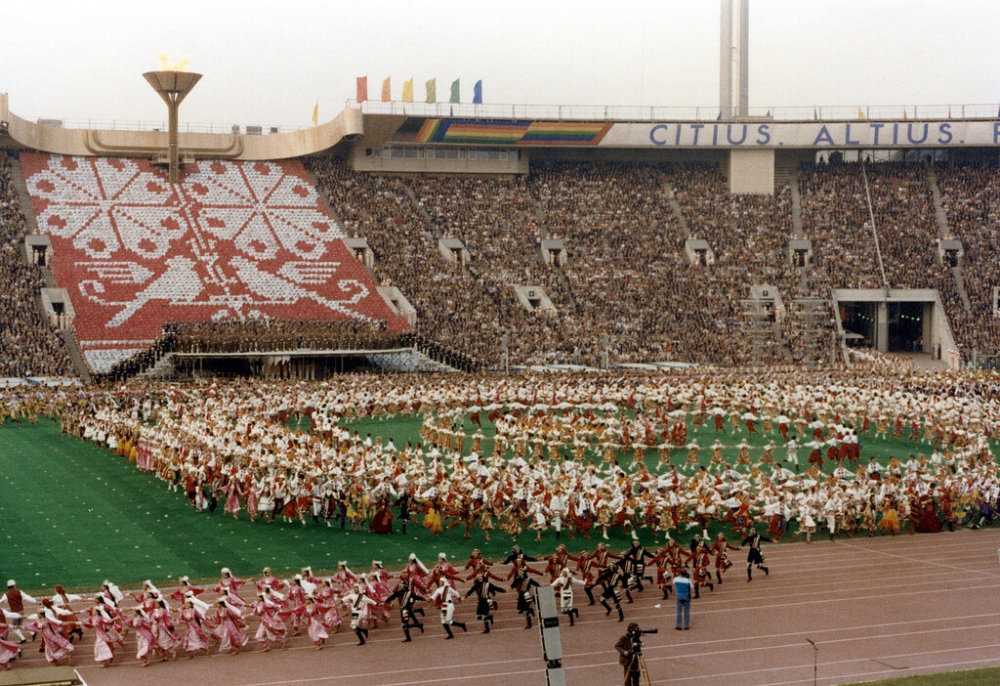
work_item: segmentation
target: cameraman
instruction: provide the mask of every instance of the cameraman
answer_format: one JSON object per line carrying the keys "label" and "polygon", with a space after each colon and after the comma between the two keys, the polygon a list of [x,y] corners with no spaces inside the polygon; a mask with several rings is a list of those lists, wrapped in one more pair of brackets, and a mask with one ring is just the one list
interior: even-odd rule
{"label": "cameraman", "polygon": [[639,657],[641,653],[640,632],[638,624],[633,622],[628,625],[626,633],[616,642],[615,647],[619,654],[619,663],[623,667],[624,681],[624,686],[640,686],[640,664]]}

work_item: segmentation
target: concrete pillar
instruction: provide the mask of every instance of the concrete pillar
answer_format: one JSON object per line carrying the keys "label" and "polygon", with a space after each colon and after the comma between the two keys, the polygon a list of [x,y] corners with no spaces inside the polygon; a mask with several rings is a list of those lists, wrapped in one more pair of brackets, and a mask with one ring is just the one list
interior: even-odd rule
{"label": "concrete pillar", "polygon": [[733,114],[732,91],[733,67],[733,0],[721,0],[720,45],[720,100],[719,104],[722,119],[730,119]]}
{"label": "concrete pillar", "polygon": [[744,117],[749,116],[748,95],[748,71],[749,65],[748,56],[749,34],[749,0],[736,0],[739,4],[738,25],[738,71],[737,116]]}
{"label": "concrete pillar", "polygon": [[888,311],[888,304],[885,300],[877,303],[875,320],[876,319],[875,325],[876,329],[875,334],[877,351],[884,353],[888,352],[888,322],[889,318]]}

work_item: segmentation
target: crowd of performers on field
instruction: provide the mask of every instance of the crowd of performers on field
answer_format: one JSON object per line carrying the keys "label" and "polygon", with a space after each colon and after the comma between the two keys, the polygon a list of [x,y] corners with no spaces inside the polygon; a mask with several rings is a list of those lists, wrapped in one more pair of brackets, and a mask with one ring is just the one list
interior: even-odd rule
{"label": "crowd of performers on field", "polygon": [[[138,591],[127,594],[107,580],[97,594],[87,597],[69,593],[57,585],[52,596],[37,599],[20,590],[11,579],[0,601],[5,606],[0,626],[0,666],[9,670],[30,640],[51,664],[71,664],[76,640],[83,638],[85,629],[93,632],[93,660],[105,668],[131,651],[140,665],[213,652],[236,654],[244,650],[286,648],[292,637],[303,635],[319,650],[333,634],[349,626],[360,646],[366,644],[373,629],[398,623],[404,642],[411,642],[415,631],[424,634],[429,612],[438,613],[444,639],[453,639],[458,628],[467,633],[470,626],[456,617],[456,603],[472,604],[483,634],[489,634],[500,613],[500,596],[509,598],[529,629],[536,614],[534,588],[551,584],[566,622],[572,627],[580,616],[575,589],[584,592],[589,604],[602,606],[597,616],[625,620],[625,606],[649,586],[668,599],[674,575],[685,569],[693,582],[695,599],[705,586],[713,592],[733,563],[728,553],[742,549],[720,532],[712,542],[705,538],[696,533],[686,547],[671,539],[652,553],[635,538],[628,549],[614,554],[601,542],[593,549],[570,554],[561,543],[553,554],[535,559],[515,545],[505,560],[493,562],[474,549],[462,568],[452,564],[443,552],[430,568],[413,553],[402,570],[390,574],[377,559],[366,573],[354,573],[344,561],[331,576],[316,576],[308,566],[289,579],[278,578],[267,567],[255,581],[238,578],[226,567],[215,585],[199,586],[182,576],[176,588],[160,590],[148,579]],[[769,574],[759,547],[763,538],[752,529],[741,542],[747,548],[746,579],[751,582],[753,567]]]}
{"label": "crowd of performers on field", "polygon": [[[63,430],[114,449],[186,494],[193,507],[256,520],[360,528],[385,533],[416,519],[436,533],[458,526],[467,538],[480,531],[487,540],[495,528],[515,537],[527,531],[586,536],[618,526],[660,533],[705,527],[709,521],[768,522],[768,536],[855,533],[897,532],[912,521],[912,531],[988,524],[997,510],[1000,487],[993,447],[1000,432],[1000,384],[990,376],[914,376],[857,379],[822,376],[807,384],[800,376],[762,381],[745,377],[537,377],[465,379],[351,377],[322,384],[225,383],[193,386],[152,385],[88,395],[64,409]],[[424,416],[421,444],[396,446],[391,439],[353,434],[341,421],[401,414]],[[864,455],[861,441],[883,437],[907,441],[911,454],[882,463]],[[312,431],[291,430],[286,421],[295,416],[310,416]],[[695,428],[718,438],[703,447],[687,435]],[[484,452],[483,425],[496,429],[492,450]],[[467,435],[462,425],[468,417],[474,432]]]}

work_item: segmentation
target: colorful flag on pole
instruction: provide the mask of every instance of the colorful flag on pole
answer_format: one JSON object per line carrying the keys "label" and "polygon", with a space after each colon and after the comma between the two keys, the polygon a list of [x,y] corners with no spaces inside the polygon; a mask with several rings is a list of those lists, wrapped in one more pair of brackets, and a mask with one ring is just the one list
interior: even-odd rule
{"label": "colorful flag on pole", "polygon": [[460,103],[460,81],[461,80],[457,79],[451,83],[451,90],[449,102],[452,103]]}
{"label": "colorful flag on pole", "polygon": [[367,99],[367,76],[364,76],[356,78],[356,100],[359,104],[365,102]]}
{"label": "colorful flag on pole", "polygon": [[412,76],[410,80],[404,81],[402,92],[402,102],[413,103],[413,81]]}
{"label": "colorful flag on pole", "polygon": [[426,90],[426,103],[431,104],[436,102],[436,78],[432,78],[425,83]]}
{"label": "colorful flag on pole", "polygon": [[865,114],[863,110],[859,106],[858,113],[858,118],[861,119],[865,119]]}
{"label": "colorful flag on pole", "polygon": [[482,80],[478,80],[474,85],[473,104],[483,104],[483,93]]}
{"label": "colorful flag on pole", "polygon": [[387,77],[383,82],[381,92],[381,99],[383,102],[387,102],[391,101],[390,78],[392,77]]}
{"label": "colorful flag on pole", "polygon": [[311,120],[314,126],[318,125],[318,98],[313,109]]}

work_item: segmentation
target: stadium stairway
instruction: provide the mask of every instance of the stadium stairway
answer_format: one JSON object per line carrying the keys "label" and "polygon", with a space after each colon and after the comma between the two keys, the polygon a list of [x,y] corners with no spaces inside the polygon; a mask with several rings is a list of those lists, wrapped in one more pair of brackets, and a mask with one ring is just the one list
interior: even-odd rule
{"label": "stadium stairway", "polygon": [[801,204],[801,196],[797,172],[791,172],[790,181],[788,184],[791,194],[791,205],[793,236],[796,239],[804,239],[805,236],[802,217]]}
{"label": "stadium stairway", "polygon": [[12,182],[17,194],[19,208],[25,220],[26,228],[29,234],[40,234],[35,214],[32,206],[30,194],[28,190],[22,167],[18,158],[12,159],[11,170]]}
{"label": "stadium stairway", "polygon": [[85,383],[90,383],[92,379],[91,371],[82,354],[82,351],[75,333],[71,326],[61,330],[61,333],[71,360],[81,380]]}
{"label": "stadium stairway", "polygon": [[951,270],[955,280],[956,289],[961,300],[964,308],[967,313],[971,313],[971,302],[964,284],[964,277],[963,268],[961,265],[957,265]]}
{"label": "stadium stairway", "polygon": [[686,219],[684,215],[680,204],[676,197],[676,193],[669,183],[664,182],[663,189],[664,194],[673,212],[674,216],[677,220],[680,231],[684,240],[691,238],[690,230]]}
{"label": "stadium stairway", "polygon": [[398,179],[397,182],[403,190],[413,205],[417,210],[425,222],[427,226],[431,227],[438,228],[437,222],[433,220],[420,200],[416,192],[409,183],[402,179]]}
{"label": "stadium stairway", "polygon": [[938,237],[944,239],[952,235],[946,212],[943,203],[941,196],[936,173],[933,166],[927,166],[927,182],[932,194],[932,198],[935,217],[938,228]]}

